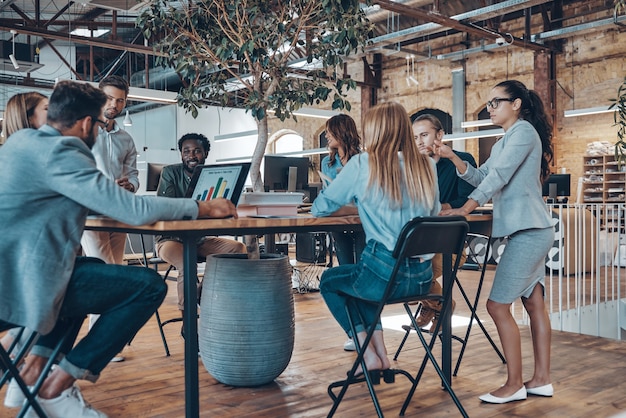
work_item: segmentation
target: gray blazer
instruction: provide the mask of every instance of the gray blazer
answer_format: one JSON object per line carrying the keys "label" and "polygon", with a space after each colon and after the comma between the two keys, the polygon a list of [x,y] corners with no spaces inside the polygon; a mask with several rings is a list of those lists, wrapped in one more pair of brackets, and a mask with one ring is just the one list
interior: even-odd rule
{"label": "gray blazer", "polygon": [[197,203],[190,199],[171,199],[153,196],[136,196],[105,177],[97,168],[93,155],[85,143],[78,138],[60,136],[60,132],[45,124],[40,130],[27,129],[15,132],[0,149],[0,166],[2,170],[0,184],[0,319],[44,333],[49,332],[55,324],[73,268],[88,211],[94,211],[126,223],[136,225],[159,221],[198,217]]}
{"label": "gray blazer", "polygon": [[552,226],[551,217],[542,196],[542,188],[540,178],[540,171],[542,155],[542,149],[540,137],[532,125],[525,120],[518,120],[493,147],[489,159],[477,169],[466,163],[467,171],[459,177],[477,187],[468,197],[483,205],[491,198],[493,202],[493,217],[492,236],[501,237],[510,235],[517,231],[534,228],[546,228]]}

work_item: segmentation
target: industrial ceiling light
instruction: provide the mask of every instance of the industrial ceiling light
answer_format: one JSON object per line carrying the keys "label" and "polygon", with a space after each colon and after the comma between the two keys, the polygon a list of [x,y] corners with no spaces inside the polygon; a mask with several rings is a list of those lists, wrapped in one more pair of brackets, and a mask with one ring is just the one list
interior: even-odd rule
{"label": "industrial ceiling light", "polygon": [[9,58],[13,66],[16,70],[19,70],[19,65],[15,57],[15,37],[17,33],[17,31],[13,30],[11,30],[12,38],[12,54],[9,55]]}
{"label": "industrial ceiling light", "polygon": [[462,133],[448,134],[444,135],[443,141],[455,141],[473,139],[479,138],[498,137],[504,135],[504,129],[492,129],[490,130],[479,131],[473,132]]}
{"label": "industrial ceiling light", "polygon": [[128,110],[126,110],[126,113],[123,121],[123,125],[129,127],[133,125],[133,123]]}
{"label": "industrial ceiling light", "polygon": [[[412,54],[406,56],[406,80],[408,88],[409,86],[410,88],[413,83],[416,87],[419,83],[415,77],[415,56]],[[409,64],[409,60],[411,61]]]}
{"label": "industrial ceiling light", "polygon": [[615,112],[617,109],[616,107],[609,109],[609,106],[602,106],[598,107],[588,108],[569,110],[564,111],[564,117],[574,117],[592,115],[596,114],[609,113]]}
{"label": "industrial ceiling light", "polygon": [[478,119],[480,120],[468,121],[464,121],[461,123],[461,127],[465,129],[469,128],[473,128],[491,126],[493,125],[493,122],[489,119]]}
{"label": "industrial ceiling light", "polygon": [[307,117],[315,118],[328,119],[341,113],[337,111],[313,108],[304,107],[292,112],[293,115]]}

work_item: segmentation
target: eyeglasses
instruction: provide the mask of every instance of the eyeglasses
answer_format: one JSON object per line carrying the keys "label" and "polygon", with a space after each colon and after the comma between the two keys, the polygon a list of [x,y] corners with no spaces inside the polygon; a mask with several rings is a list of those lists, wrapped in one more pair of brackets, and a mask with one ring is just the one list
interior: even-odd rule
{"label": "eyeglasses", "polygon": [[515,99],[511,98],[500,98],[496,97],[489,101],[487,101],[486,106],[488,108],[496,109],[499,105],[501,101],[514,102]]}
{"label": "eyeglasses", "polygon": [[108,121],[104,121],[97,118],[93,118],[93,121],[97,123],[101,123],[105,129],[107,127],[109,122]]}

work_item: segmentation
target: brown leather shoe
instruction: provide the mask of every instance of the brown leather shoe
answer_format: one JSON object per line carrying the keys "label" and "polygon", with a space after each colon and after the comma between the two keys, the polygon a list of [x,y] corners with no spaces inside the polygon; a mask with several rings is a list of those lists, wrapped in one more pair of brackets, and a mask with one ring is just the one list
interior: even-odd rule
{"label": "brown leather shoe", "polygon": [[422,305],[420,312],[416,320],[417,325],[421,328],[428,324],[429,323],[434,319],[436,314],[437,312],[439,312],[429,308],[424,305]]}
{"label": "brown leather shoe", "polygon": [[[435,313],[433,320],[432,319],[432,324],[429,330],[430,333],[433,333],[435,330],[437,326],[439,320],[440,314],[440,310],[436,310]],[[456,303],[453,299],[452,301],[452,313],[453,315],[456,305]]]}

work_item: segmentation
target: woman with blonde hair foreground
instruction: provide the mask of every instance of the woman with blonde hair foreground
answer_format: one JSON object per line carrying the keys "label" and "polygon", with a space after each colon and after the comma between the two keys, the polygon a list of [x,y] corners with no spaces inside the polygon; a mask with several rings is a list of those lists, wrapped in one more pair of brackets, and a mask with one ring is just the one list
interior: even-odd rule
{"label": "woman with blonde hair foreground", "polygon": [[48,103],[48,98],[43,94],[36,92],[26,92],[17,94],[11,97],[7,103],[4,116],[4,124],[3,128],[5,138],[7,138],[15,132],[21,129],[30,128],[37,129],[46,123]]}
{"label": "woman with blonde hair foreground", "polygon": [[[411,123],[405,110],[401,105],[392,102],[378,105],[370,109],[364,117],[363,136],[366,152],[353,156],[333,181],[315,200],[311,212],[316,216],[340,216],[344,214],[344,206],[355,202],[366,237],[367,244],[358,263],[353,265],[342,265],[324,271],[320,284],[320,291],[330,311],[346,333],[352,337],[346,310],[346,294],[368,301],[377,302],[383,295],[393,261],[392,252],[402,228],[410,219],[420,216],[436,216],[440,209],[435,165],[432,159],[420,153],[414,139]],[[377,323],[375,332],[364,354],[364,361],[369,371],[390,369],[390,364],[385,347],[380,319],[375,316],[377,306],[367,303],[360,303],[358,309],[364,319],[364,323],[356,323],[357,336],[362,344],[366,336],[366,330],[373,322]],[[399,271],[397,286],[391,297],[397,297],[426,294],[432,282],[431,255],[413,259]],[[363,373],[359,365],[357,374]]]}

